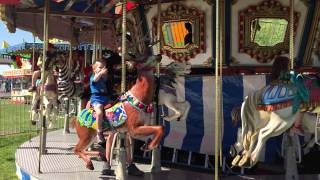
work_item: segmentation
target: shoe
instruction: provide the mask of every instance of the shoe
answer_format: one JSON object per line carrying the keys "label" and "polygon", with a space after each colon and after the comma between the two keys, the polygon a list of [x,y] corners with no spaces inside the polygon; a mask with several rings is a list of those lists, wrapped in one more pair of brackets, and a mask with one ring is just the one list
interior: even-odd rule
{"label": "shoe", "polygon": [[144,172],[138,169],[135,164],[131,164],[127,167],[128,173],[129,175],[136,176],[143,176],[144,174]]}
{"label": "shoe", "polygon": [[114,175],[114,170],[112,170],[109,162],[107,161],[105,161],[104,165],[103,163],[103,168],[101,169],[103,169],[101,173],[103,175],[114,176],[115,174]]}
{"label": "shoe", "polygon": [[294,126],[294,128],[293,126],[291,130],[295,133],[301,136],[304,136],[304,131],[301,126]]}
{"label": "shoe", "polygon": [[106,143],[103,133],[104,132],[98,132],[97,135],[97,143],[102,146]]}
{"label": "shoe", "polygon": [[28,90],[28,92],[31,92],[36,91],[36,86],[31,86]]}

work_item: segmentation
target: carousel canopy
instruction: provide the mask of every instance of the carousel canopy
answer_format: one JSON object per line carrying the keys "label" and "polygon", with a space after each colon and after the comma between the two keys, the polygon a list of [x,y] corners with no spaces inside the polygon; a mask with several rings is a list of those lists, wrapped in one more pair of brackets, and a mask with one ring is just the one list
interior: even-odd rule
{"label": "carousel canopy", "polygon": [[[56,38],[71,42],[74,44],[87,43],[91,44],[93,41],[95,30],[96,25],[99,31],[98,33],[102,35],[101,42],[103,46],[109,49],[115,49],[115,43],[114,20],[121,17],[122,10],[118,0],[50,0],[49,6],[50,8],[49,13],[49,38]],[[7,26],[8,30],[13,33],[17,28],[32,32],[35,35],[41,38],[43,37],[43,12],[45,0],[9,0],[7,1],[0,1],[0,16]],[[128,0],[126,5],[128,11],[138,6],[139,2],[137,1],[133,1]],[[103,23],[97,23],[98,18]]]}

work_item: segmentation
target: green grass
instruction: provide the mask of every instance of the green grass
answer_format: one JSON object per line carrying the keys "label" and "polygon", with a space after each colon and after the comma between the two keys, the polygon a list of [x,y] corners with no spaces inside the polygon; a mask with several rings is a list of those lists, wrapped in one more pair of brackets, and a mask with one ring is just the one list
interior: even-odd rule
{"label": "green grass", "polygon": [[27,132],[32,129],[34,130],[34,127],[31,126],[30,115],[30,110],[31,106],[27,104],[14,104],[12,103],[8,100],[4,99],[0,99],[0,135],[14,134],[15,133]]}
{"label": "green grass", "polygon": [[[38,135],[36,133],[37,127],[31,124],[30,112],[31,106],[30,104],[15,104],[8,100],[9,99],[4,99],[0,98],[0,180],[4,180],[19,179],[16,175],[15,154],[17,148],[23,143],[30,139],[30,135],[34,136]],[[63,119],[59,118],[54,124],[55,129],[63,127]]]}
{"label": "green grass", "polygon": [[17,148],[23,143],[29,140],[30,136],[30,135],[35,136],[37,134],[34,133],[30,134],[24,134],[5,136],[0,136],[0,180],[17,180],[18,178],[16,175],[15,154]]}

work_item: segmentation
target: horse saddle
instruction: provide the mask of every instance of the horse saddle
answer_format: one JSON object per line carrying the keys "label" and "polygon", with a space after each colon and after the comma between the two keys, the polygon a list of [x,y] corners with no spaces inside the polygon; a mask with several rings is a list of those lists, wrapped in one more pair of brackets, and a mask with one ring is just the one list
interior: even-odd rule
{"label": "horse saddle", "polygon": [[[112,129],[118,127],[122,125],[126,122],[127,118],[127,115],[125,111],[123,106],[123,102],[119,102],[117,103],[111,107],[105,110],[105,115],[102,125],[103,123],[103,129],[108,130],[108,129]],[[83,109],[79,115],[78,120],[81,126],[86,126],[84,127],[90,128],[97,129],[96,113],[95,112],[92,108],[85,108],[87,109]]]}
{"label": "horse saddle", "polygon": [[266,105],[276,104],[285,102],[293,100],[294,96],[296,92],[296,88],[289,84],[271,84],[266,86],[262,94],[261,104]]}

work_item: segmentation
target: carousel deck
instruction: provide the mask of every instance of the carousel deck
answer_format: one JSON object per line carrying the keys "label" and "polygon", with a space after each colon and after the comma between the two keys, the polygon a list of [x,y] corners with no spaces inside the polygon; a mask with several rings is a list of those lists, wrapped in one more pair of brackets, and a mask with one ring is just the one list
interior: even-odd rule
{"label": "carousel deck", "polygon": [[[72,150],[75,145],[78,137],[72,129],[70,134],[63,134],[61,129],[53,132],[49,132],[47,135],[47,154],[42,156],[41,161],[41,173],[38,173],[38,158],[39,137],[36,137],[24,143],[17,149],[15,157],[16,157],[17,175],[24,177],[23,179],[61,180],[67,179],[68,180],[75,180],[84,179],[88,180],[101,179],[115,179],[115,176],[109,176],[101,175],[101,173],[103,162],[92,160],[96,170],[91,171],[85,168],[84,162],[74,154]],[[162,172],[158,173],[150,173],[150,165],[146,164],[137,164],[138,168],[144,171],[145,173],[144,177],[127,176],[129,180],[148,179],[158,180],[173,179],[187,180],[196,179],[201,180],[210,179],[214,179],[214,174],[203,173],[167,168],[162,167]]]}
{"label": "carousel deck", "polygon": [[[74,154],[72,150],[77,140],[77,136],[73,130],[70,134],[62,134],[62,129],[47,133],[47,154],[42,156],[41,161],[41,173],[38,173],[38,158],[39,137],[36,137],[26,142],[19,147],[16,152],[16,157],[17,175],[22,179],[63,180],[65,179],[70,180],[87,179],[85,180],[104,179],[115,179],[115,176],[109,176],[101,175],[102,165],[103,163],[99,161],[93,161],[96,170],[91,171],[85,168],[83,161]],[[137,163],[138,168],[139,168],[145,172],[144,177],[127,176],[129,180],[136,180],[140,179],[151,180],[169,180],[173,179],[186,180],[214,180],[214,174],[206,173],[194,172],[190,170],[185,170],[162,167],[162,171],[159,173],[150,173],[150,165]],[[273,175],[271,176],[228,176],[222,177],[219,179],[229,180],[248,179],[271,180],[284,179],[284,175]],[[300,179],[311,180],[320,179],[320,175],[300,175]]]}

